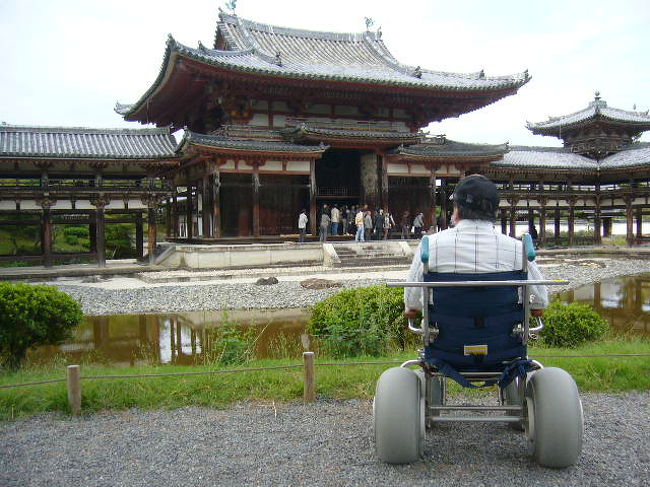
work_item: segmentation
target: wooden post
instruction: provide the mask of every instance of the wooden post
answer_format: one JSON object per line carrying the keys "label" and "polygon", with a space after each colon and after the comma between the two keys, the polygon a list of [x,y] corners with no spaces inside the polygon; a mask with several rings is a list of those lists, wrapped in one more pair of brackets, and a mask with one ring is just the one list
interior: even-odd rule
{"label": "wooden post", "polygon": [[315,402],[315,382],[314,359],[314,352],[303,352],[304,366],[304,402]]}
{"label": "wooden post", "polygon": [[310,231],[313,236],[317,235],[317,203],[316,199],[317,193],[317,186],[315,169],[316,161],[311,159],[310,164],[310,200],[309,219]]}
{"label": "wooden post", "polygon": [[555,245],[558,246],[560,241],[560,211],[559,207],[556,207],[555,211],[554,220],[554,235]]}
{"label": "wooden post", "polygon": [[142,216],[139,212],[135,217],[135,224],[136,234],[135,232],[136,240],[136,256],[139,262],[143,259],[144,251],[144,244],[143,246],[144,241],[143,222]]}
{"label": "wooden post", "polygon": [[642,224],[642,219],[643,215],[641,207],[638,207],[636,213],[636,238],[638,242],[640,242],[642,237],[642,233],[643,229]]}
{"label": "wooden post", "polygon": [[149,265],[153,265],[155,262],[155,252],[157,245],[157,233],[156,210],[155,206],[148,209],[148,255]]}
{"label": "wooden post", "polygon": [[212,198],[210,184],[210,175],[205,175],[202,179],[202,185],[203,185],[201,193],[202,201],[202,237],[204,238],[213,236],[212,231],[212,226],[211,222],[212,216],[212,207],[211,200]]}
{"label": "wooden post", "polygon": [[42,217],[41,246],[43,257],[43,265],[46,267],[52,267],[52,220],[50,208],[44,206]]}
{"label": "wooden post", "polygon": [[81,412],[81,394],[80,371],[79,365],[69,365],[67,368],[67,385],[68,399],[70,410],[73,415],[79,415]]}
{"label": "wooden post", "polygon": [[576,201],[573,199],[569,200],[568,221],[568,246],[571,247],[574,245],[575,225],[575,214],[574,207]]}
{"label": "wooden post", "polygon": [[254,163],[253,168],[252,178],[252,182],[253,208],[253,237],[260,237],[260,188],[259,167],[259,163]]}
{"label": "wooden post", "polygon": [[105,206],[106,202],[99,200],[94,203],[96,207],[95,214],[95,236],[97,251],[97,262],[99,267],[106,267],[105,234]]}
{"label": "wooden post", "polygon": [[189,183],[187,187],[186,200],[186,237],[188,242],[192,241],[193,235],[193,208],[192,187]]}
{"label": "wooden post", "polygon": [[211,178],[212,190],[212,196],[211,200],[212,208],[213,237],[218,238],[222,237],[221,213],[220,190],[221,185],[220,178],[220,174],[218,169],[219,165],[215,165],[214,171]]}
{"label": "wooden post", "polygon": [[634,243],[634,235],[633,214],[632,199],[627,197],[626,202],[626,220],[627,226],[626,224],[627,229],[626,234],[627,245],[631,247]]}
{"label": "wooden post", "polygon": [[[594,244],[599,245],[602,243],[602,234],[601,229],[602,225],[601,218],[601,206],[600,197],[601,196],[596,196],[595,200],[594,219]],[[596,191],[597,195],[600,193],[599,185],[596,185]]]}
{"label": "wooden post", "polygon": [[546,241],[546,212],[545,201],[540,208],[540,228],[538,233],[539,237],[539,242],[542,246]]}

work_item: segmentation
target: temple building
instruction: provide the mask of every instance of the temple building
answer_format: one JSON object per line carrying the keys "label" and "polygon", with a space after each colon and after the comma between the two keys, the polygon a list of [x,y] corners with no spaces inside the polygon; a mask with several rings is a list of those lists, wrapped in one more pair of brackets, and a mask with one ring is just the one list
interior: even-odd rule
{"label": "temple building", "polygon": [[506,148],[448,144],[440,139],[427,137],[421,130],[430,123],[470,112],[513,94],[530,79],[527,73],[502,77],[487,77],[483,71],[470,74],[445,73],[402,64],[389,53],[378,32],[346,33],[316,32],[265,25],[221,12],[213,47],[187,47],[169,37],[159,76],[143,96],[132,105],[117,105],[117,110],[127,120],[186,129],[179,147],[180,165],[164,174],[178,188],[182,203],[174,203],[175,228],[183,228],[183,238],[280,235],[295,232],[295,218],[302,208],[309,209],[312,233],[316,231],[318,208],[324,205],[367,205],[372,208],[389,207],[396,215],[405,210],[426,212],[430,224],[436,209],[434,180],[455,179],[478,164],[501,156]]}
{"label": "temple building", "polygon": [[[148,255],[156,247],[156,220],[165,220],[168,241],[205,243],[235,240],[283,239],[296,234],[297,214],[307,208],[311,233],[316,235],[319,213],[325,204],[390,209],[393,215],[425,213],[425,227],[434,231],[447,226],[454,185],[466,174],[480,172],[497,181],[502,193],[500,220],[503,232],[513,234],[518,221],[539,227],[539,241],[547,243],[546,230],[552,221],[555,244],[566,224],[569,244],[577,244],[575,222],[588,222],[594,233],[589,243],[599,243],[611,230],[612,218],[626,218],[628,244],[643,241],[642,223],[650,195],[650,144],[638,142],[640,134],[650,128],[649,114],[609,108],[599,95],[582,111],[527,126],[533,133],[561,138],[565,147],[527,147],[460,142],[423,132],[428,124],[474,111],[515,93],[531,79],[526,71],[511,76],[489,77],[483,71],[467,74],[445,73],[399,63],[385,46],[380,32],[339,33],[299,30],[258,23],[221,12],[212,46],[187,47],[169,36],[159,74],[147,91],[134,104],[117,104],[115,110],[127,120],[159,127],[127,130],[0,126],[0,225],[32,224],[40,227],[41,253],[33,258],[52,264],[52,225],[70,223],[89,225],[91,236],[91,255],[102,265],[106,258],[104,235],[106,224],[121,222],[135,223],[138,258],[144,255],[143,221],[148,222]],[[172,134],[183,129],[178,142]]]}

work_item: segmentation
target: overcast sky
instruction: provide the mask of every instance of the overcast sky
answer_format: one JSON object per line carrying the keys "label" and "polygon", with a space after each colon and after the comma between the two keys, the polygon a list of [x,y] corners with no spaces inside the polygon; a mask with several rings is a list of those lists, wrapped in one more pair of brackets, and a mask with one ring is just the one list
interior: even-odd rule
{"label": "overcast sky", "polygon": [[[344,32],[365,31],[364,17],[371,17],[382,30],[384,42],[400,62],[440,71],[475,72],[484,69],[487,76],[516,74],[528,69],[532,79],[519,93],[473,113],[428,126],[430,133],[468,142],[537,145],[560,145],[554,138],[534,136],[524,127],[527,120],[534,122],[580,110],[593,100],[595,89],[611,107],[642,111],[650,109],[650,53],[650,2],[646,0],[453,0],[406,0],[389,2],[381,0],[238,0],[236,13],[243,18],[287,27]],[[199,41],[212,47],[219,7],[225,8],[225,0],[0,0],[0,45],[4,47],[0,67],[0,122],[23,125],[103,127],[139,127],[137,123],[125,122],[113,110],[116,101],[132,103],[139,99],[154,81],[160,69],[168,32],[181,43],[195,47]],[[642,140],[650,141],[649,133]]]}

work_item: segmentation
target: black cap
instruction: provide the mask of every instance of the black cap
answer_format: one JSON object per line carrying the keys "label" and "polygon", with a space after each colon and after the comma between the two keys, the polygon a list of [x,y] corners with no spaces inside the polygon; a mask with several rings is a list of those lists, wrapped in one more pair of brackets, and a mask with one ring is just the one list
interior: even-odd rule
{"label": "black cap", "polygon": [[466,177],[460,181],[455,190],[453,196],[454,204],[467,208],[488,214],[493,216],[497,209],[499,204],[499,196],[497,186],[490,180],[482,175],[475,174]]}

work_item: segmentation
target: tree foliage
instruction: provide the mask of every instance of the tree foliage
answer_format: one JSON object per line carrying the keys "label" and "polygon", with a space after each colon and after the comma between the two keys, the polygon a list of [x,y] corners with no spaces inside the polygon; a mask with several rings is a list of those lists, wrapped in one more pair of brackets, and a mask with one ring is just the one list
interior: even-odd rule
{"label": "tree foliage", "polygon": [[0,282],[0,362],[4,368],[15,370],[20,368],[29,348],[41,345],[54,344],[60,343],[69,337],[73,329],[81,323],[83,316],[80,304],[69,295],[51,286],[18,283]]}

